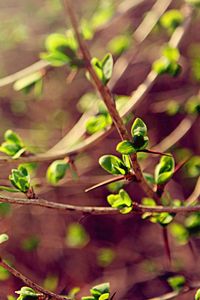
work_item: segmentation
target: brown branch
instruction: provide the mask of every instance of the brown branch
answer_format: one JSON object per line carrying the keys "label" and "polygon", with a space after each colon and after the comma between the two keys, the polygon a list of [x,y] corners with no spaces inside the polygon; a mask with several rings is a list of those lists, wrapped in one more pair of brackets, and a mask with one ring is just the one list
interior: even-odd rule
{"label": "brown branch", "polygon": [[[69,211],[72,212],[94,214],[115,214],[119,212],[116,208],[108,207],[86,206],[81,206],[61,203],[51,202],[47,200],[39,198],[40,199],[33,199],[13,198],[8,196],[0,195],[0,203],[8,203],[16,205],[29,205],[48,208],[57,210],[65,212]],[[134,202],[133,204],[133,208],[132,213],[137,213],[142,214],[146,212],[155,213],[160,213],[165,212],[178,214],[179,213],[200,212],[200,205],[194,206],[173,207],[167,206],[166,207],[162,206],[147,206],[139,204]]]}
{"label": "brown branch", "polygon": [[60,300],[71,299],[67,297],[59,295],[45,289],[39,285],[35,283],[17,270],[9,265],[0,257],[0,266],[7,270],[8,271],[13,275],[18,278],[27,285],[36,291],[39,292],[48,297],[48,299],[53,299]]}
{"label": "brown branch", "polygon": [[[103,85],[100,79],[99,79],[90,62],[91,61],[91,57],[89,52],[87,46],[81,36],[78,29],[79,28],[70,0],[64,0],[64,4],[69,17],[77,39],[81,53],[85,62],[85,66],[92,78],[96,87],[104,102],[112,118],[114,124],[122,140],[129,140],[130,138],[122,119],[119,114],[117,110],[115,105],[115,101],[108,87]],[[153,198],[158,201],[158,197],[157,196],[148,184],[143,176],[140,166],[137,160],[137,155],[132,153],[131,157],[132,165],[136,177],[142,188],[145,192],[147,196]]]}

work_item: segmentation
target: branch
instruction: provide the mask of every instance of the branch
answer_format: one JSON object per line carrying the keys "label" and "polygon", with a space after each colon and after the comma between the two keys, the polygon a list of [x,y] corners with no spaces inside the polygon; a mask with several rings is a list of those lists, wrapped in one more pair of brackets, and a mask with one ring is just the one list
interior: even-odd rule
{"label": "branch", "polygon": [[[122,140],[129,140],[130,138],[122,119],[119,114],[117,110],[115,105],[115,101],[108,87],[103,85],[101,81],[98,77],[91,64],[91,57],[87,46],[81,36],[78,29],[79,27],[71,4],[69,0],[64,0],[65,7],[70,19],[73,28],[78,42],[81,53],[85,62],[85,66],[92,78],[96,87],[104,102],[112,118],[114,124]],[[130,155],[134,172],[136,177],[142,188],[145,192],[147,196],[158,200],[157,196],[148,184],[143,176],[140,166],[137,160],[137,156],[134,152],[134,154]]]}
{"label": "branch", "polygon": [[188,206],[193,205],[196,203],[200,196],[200,176],[197,180],[197,182],[193,191],[191,195],[187,198],[186,202]]}
{"label": "branch", "polygon": [[18,278],[22,281],[27,285],[33,289],[39,292],[48,297],[48,299],[52,299],[61,300],[70,299],[65,296],[61,296],[54,293],[45,289],[39,285],[35,283],[24,275],[18,271],[14,268],[9,265],[0,257],[0,266],[7,270],[8,271],[13,275]]}
{"label": "branch", "polygon": [[[33,199],[13,198],[8,196],[0,195],[0,203],[8,203],[16,205],[26,205],[37,206],[61,211],[66,212],[70,211],[71,212],[83,213],[104,215],[107,214],[117,214],[118,212],[117,208],[108,207],[86,206],[81,206],[61,203],[51,202],[47,200],[43,199]],[[200,212],[200,205],[194,206],[173,207],[167,206],[166,207],[162,206],[147,206],[143,205],[133,202],[133,208],[132,213],[137,213],[142,214],[146,212],[155,213],[160,213],[165,212],[178,214],[179,213]]]}

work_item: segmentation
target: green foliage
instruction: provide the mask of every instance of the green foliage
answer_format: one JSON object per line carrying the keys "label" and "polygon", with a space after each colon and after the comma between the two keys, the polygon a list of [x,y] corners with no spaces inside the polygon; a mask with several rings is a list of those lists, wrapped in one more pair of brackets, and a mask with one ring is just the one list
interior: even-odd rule
{"label": "green foliage", "polygon": [[93,58],[91,61],[91,63],[97,75],[104,85],[106,85],[110,79],[112,75],[113,67],[113,59],[111,54],[109,53],[101,60],[96,59],[98,58]]}
{"label": "green foliage", "polygon": [[130,141],[123,141],[118,144],[116,150],[121,153],[126,155],[134,153],[140,150],[142,150],[146,148],[148,144],[149,139],[147,135],[147,128],[145,123],[139,118],[137,118],[134,122],[131,129],[132,140]]}
{"label": "green foliage", "polygon": [[166,183],[173,175],[175,167],[175,163],[173,157],[169,156],[164,156],[162,157],[161,157],[160,161],[157,165],[155,169],[155,182],[159,185]]}
{"label": "green foliage", "polygon": [[58,67],[63,65],[68,64],[72,67],[82,66],[82,61],[78,59],[76,54],[78,47],[76,40],[72,31],[68,30],[66,34],[62,34],[56,33],[51,34],[46,38],[45,45],[47,52],[41,53],[40,57],[44,60],[48,61],[52,66]]}
{"label": "green foliage", "polygon": [[33,251],[37,249],[39,245],[40,241],[39,237],[34,235],[32,235],[28,237],[23,240],[22,241],[21,246],[23,250],[31,252],[29,251]]}
{"label": "green foliage", "polygon": [[123,175],[127,174],[129,171],[128,167],[125,164],[121,159],[113,155],[105,155],[101,157],[100,156],[99,163],[103,169],[104,169],[109,173],[113,174],[114,175],[122,174]]}
{"label": "green foliage", "polygon": [[20,165],[19,165],[18,169],[12,169],[11,171],[11,175],[9,175],[9,179],[12,184],[15,188],[23,193],[27,193],[31,186],[30,185],[30,176],[26,168]]}
{"label": "green foliage", "polygon": [[99,250],[97,256],[97,261],[99,266],[104,267],[106,267],[110,265],[113,261],[115,257],[115,253],[112,249],[108,248],[102,248],[100,249]]}
{"label": "green foliage", "polygon": [[189,233],[187,229],[186,230],[185,226],[179,223],[175,222],[174,221],[171,225],[170,223],[169,229],[171,234],[176,240],[179,244],[184,245],[188,243],[189,239]]}
{"label": "green foliage", "polygon": [[187,3],[192,5],[198,8],[200,8],[200,0],[185,0]]}
{"label": "green foliage", "polygon": [[110,287],[109,283],[102,283],[102,284],[92,287],[91,291],[90,289],[91,296],[82,297],[81,300],[108,300],[110,296]]}
{"label": "green foliage", "polygon": [[184,223],[186,229],[187,229],[190,236],[199,236],[200,232],[200,214],[199,212],[195,212],[191,214],[186,217]]}
{"label": "green foliage", "polygon": [[178,102],[174,100],[171,100],[167,102],[166,107],[166,112],[169,116],[173,116],[180,112],[181,110],[181,106]]}
{"label": "green foliage", "polygon": [[0,234],[0,244],[4,243],[4,242],[8,241],[9,238],[7,234]]}
{"label": "green foliage", "polygon": [[5,141],[1,144],[0,148],[0,152],[2,152],[10,156],[14,159],[16,159],[20,157],[26,150],[26,149],[22,140],[18,134],[17,134],[13,131],[9,129],[4,134],[4,139]]}
{"label": "green foliage", "polygon": [[37,71],[39,72],[36,72],[26,76],[26,77],[21,78],[14,83],[13,87],[15,91],[21,91],[27,94],[32,90],[34,90],[34,94],[39,97],[42,93],[43,83],[43,79],[44,73],[41,71]]}
{"label": "green foliage", "polygon": [[10,278],[10,274],[6,269],[1,266],[0,267],[0,281],[5,281],[9,279]]}
{"label": "green foliage", "polygon": [[[153,213],[147,212],[142,215],[143,220],[144,219],[148,219],[153,223],[157,223],[161,225],[162,226],[166,226],[170,224],[173,220],[174,216],[174,214],[166,213],[168,212],[158,213]],[[142,200],[142,204],[146,206],[156,206],[156,201],[150,198],[143,198]]]}
{"label": "green foliage", "polygon": [[187,163],[185,166],[185,171],[186,169],[187,176],[192,177],[196,177],[200,175],[200,156],[193,156]]}
{"label": "green foliage", "polygon": [[189,114],[193,114],[195,115],[200,114],[200,98],[197,96],[192,96],[192,97],[188,99],[185,105],[185,111]]}
{"label": "green foliage", "polygon": [[111,194],[107,196],[107,200],[110,205],[114,208],[120,209],[119,210],[122,214],[126,214],[132,211],[133,206],[132,201],[128,194],[125,190],[121,189],[118,194]]}
{"label": "green foliage", "polygon": [[198,289],[195,294],[195,300],[200,300],[200,289]]}
{"label": "green foliage", "polygon": [[185,277],[181,275],[176,275],[178,276],[174,276],[167,279],[169,280],[167,280],[169,284],[174,291],[178,291],[182,289],[184,286],[186,282]]}
{"label": "green foliage", "polygon": [[118,35],[111,39],[108,44],[108,48],[111,53],[115,55],[121,55],[124,51],[128,49],[131,43],[131,37],[127,35]]}
{"label": "green foliage", "polygon": [[67,170],[69,167],[69,163],[64,160],[57,160],[53,162],[52,162],[48,168],[46,173],[46,177],[48,182],[53,185],[56,185],[60,180],[64,178],[65,175]]}
{"label": "green foliage", "polygon": [[112,124],[112,119],[108,113],[106,114],[102,114],[95,116],[93,116],[88,119],[86,123],[86,130],[89,134],[93,134],[97,132],[99,132],[103,130],[107,127]]}
{"label": "green foliage", "polygon": [[58,276],[54,275],[48,275],[45,279],[43,285],[45,289],[53,292],[55,291],[58,285]]}
{"label": "green foliage", "polygon": [[118,182],[113,182],[107,185],[107,189],[111,192],[117,192],[122,188],[124,184],[123,181],[116,181]]}
{"label": "green foliage", "polygon": [[180,25],[183,23],[184,19],[183,15],[182,14],[179,10],[173,9],[171,10],[169,10],[161,17],[160,22],[163,27],[167,29],[170,33]]}
{"label": "green foliage", "polygon": [[66,245],[71,248],[82,248],[86,246],[89,242],[90,239],[89,236],[84,228],[81,224],[76,223],[72,223],[68,226],[66,236],[65,242],[66,240]]}
{"label": "green foliage", "polygon": [[27,287],[22,287],[20,290],[15,292],[15,293],[21,295],[16,299],[19,300],[38,300],[40,295],[42,294],[39,294],[32,289],[33,288]]}
{"label": "green foliage", "polygon": [[93,29],[94,30],[99,27],[102,26],[110,20],[114,13],[114,8],[113,1],[111,0],[102,0],[99,2],[99,6],[96,8],[95,12],[92,17],[90,21],[90,25]]}
{"label": "green foliage", "polygon": [[180,73],[181,69],[180,65],[178,64],[179,56],[180,58],[179,50],[168,45],[163,48],[162,53],[163,54],[161,58],[160,58],[153,63],[152,68],[158,75],[164,74],[168,74],[172,76],[173,77],[177,76]]}

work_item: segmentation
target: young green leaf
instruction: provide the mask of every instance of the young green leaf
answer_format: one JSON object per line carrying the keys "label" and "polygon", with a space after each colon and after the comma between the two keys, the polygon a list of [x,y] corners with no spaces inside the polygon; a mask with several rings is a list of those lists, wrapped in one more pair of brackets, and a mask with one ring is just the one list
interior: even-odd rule
{"label": "young green leaf", "polygon": [[185,0],[187,3],[192,5],[198,8],[200,8],[200,0]]}
{"label": "young green leaf", "polygon": [[31,186],[30,185],[30,176],[26,168],[22,166],[19,166],[18,169],[12,169],[11,174],[10,176],[9,174],[9,179],[14,187],[15,187],[20,191],[24,193],[27,193]]}
{"label": "young green leaf", "polygon": [[106,85],[110,79],[112,75],[113,67],[113,59],[111,54],[109,52],[101,61],[94,57],[93,59],[92,57],[91,63],[97,75],[104,85]]}
{"label": "young green leaf", "polygon": [[41,294],[39,294],[32,289],[33,288],[27,287],[22,287],[20,290],[15,292],[15,293],[21,295],[16,299],[19,300],[28,300],[26,299],[34,300],[38,300],[38,299]]}
{"label": "young green leaf", "polygon": [[86,122],[86,130],[89,134],[93,134],[95,133],[103,130],[108,126],[112,124],[112,120],[109,114],[105,115],[106,114],[101,114],[99,115],[90,117]]}
{"label": "young green leaf", "polygon": [[9,129],[4,134],[4,138],[5,142],[2,143],[0,147],[0,152],[2,152],[10,156],[12,156],[13,159],[17,159],[19,157],[24,153],[26,149],[21,138],[20,138],[18,134],[17,134],[13,131]]}
{"label": "young green leaf", "polygon": [[173,157],[169,156],[163,156],[160,160],[159,164],[156,166],[155,171],[155,182],[159,185],[165,183],[172,177],[174,172],[175,164]]}
{"label": "young green leaf", "polygon": [[99,159],[99,163],[103,169],[104,169],[108,172],[115,175],[121,174],[123,175],[127,174],[129,170],[128,169],[126,165],[124,164],[122,160],[117,157],[113,155],[104,155]]}
{"label": "young green leaf", "polygon": [[147,147],[149,139],[148,140],[147,131],[147,127],[145,123],[139,118],[136,118],[131,128],[132,142],[133,147],[135,150],[136,153],[139,150],[145,149]]}
{"label": "young green leaf", "polygon": [[9,237],[7,234],[0,234],[0,244],[4,243],[4,242],[8,241]]}
{"label": "young green leaf", "polygon": [[113,58],[111,54],[109,53],[103,58],[102,62],[102,66],[103,78],[103,82],[106,86],[107,83],[110,79],[112,75],[113,67]]}
{"label": "young green leaf", "polygon": [[138,118],[136,118],[131,128],[131,134],[133,138],[135,136],[133,135],[139,134],[143,136],[146,136],[147,134],[147,127],[145,123],[144,123],[142,119]]}
{"label": "young green leaf", "polygon": [[169,284],[173,290],[177,291],[181,290],[184,286],[186,281],[185,277],[181,275],[179,275],[172,277],[168,278],[168,280],[167,280]]}
{"label": "young green leaf", "polygon": [[132,201],[127,192],[124,191],[126,190],[121,189],[118,194],[111,194],[107,196],[107,200],[110,205],[114,208],[120,209],[118,210],[123,214],[129,213],[132,209]]}
{"label": "young green leaf", "polygon": [[195,300],[200,300],[200,289],[198,289],[195,294]]}
{"label": "young green leaf", "polygon": [[64,160],[57,160],[50,164],[50,165],[47,170],[46,175],[47,180],[50,184],[55,185],[65,176],[66,172],[69,167],[69,163]]}
{"label": "young green leaf", "polygon": [[44,75],[43,72],[39,71],[34,73],[33,73],[16,81],[13,86],[14,90],[19,91],[23,91],[25,93],[29,92],[29,91],[36,86],[38,82],[42,82],[42,79]]}
{"label": "young green leaf", "polygon": [[136,151],[133,145],[130,141],[125,141],[127,140],[123,141],[119,143],[118,144],[116,148],[117,151],[122,154],[128,155],[136,152]]}
{"label": "young green leaf", "polygon": [[183,15],[182,14],[179,10],[174,9],[170,9],[172,10],[169,10],[161,17],[160,22],[163,27],[167,29],[171,32],[172,31],[177,27],[183,23],[184,19]]}
{"label": "young green leaf", "polygon": [[200,114],[200,98],[198,96],[194,96],[190,98],[189,98],[186,103],[185,106],[185,110],[188,114],[192,114],[196,115]]}
{"label": "young green leaf", "polygon": [[91,288],[90,292],[92,296],[96,297],[97,296],[101,296],[102,294],[109,293],[110,289],[110,285],[107,281],[106,283],[103,283],[95,286]]}
{"label": "young green leaf", "polygon": [[72,31],[68,30],[65,35],[56,33],[50,34],[47,38],[45,42],[45,45],[47,52],[43,53],[41,53],[40,57],[45,60],[46,60],[54,66],[61,66],[65,64],[69,64],[72,66],[77,66],[81,61],[77,58],[76,53],[78,46],[75,38]]}

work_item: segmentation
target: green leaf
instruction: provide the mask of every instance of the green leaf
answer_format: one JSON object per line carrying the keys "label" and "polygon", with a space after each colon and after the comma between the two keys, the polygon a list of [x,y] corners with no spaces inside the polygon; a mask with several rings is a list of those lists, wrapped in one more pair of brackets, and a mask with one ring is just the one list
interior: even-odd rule
{"label": "green leaf", "polygon": [[111,194],[107,196],[107,200],[110,205],[114,208],[120,209],[118,210],[123,214],[129,213],[132,209],[132,201],[127,192],[124,191],[126,190],[121,189],[118,194]]}
{"label": "green leaf", "polygon": [[104,267],[106,267],[110,265],[113,261],[115,257],[115,253],[112,249],[108,248],[102,248],[98,250],[97,261],[99,266]]}
{"label": "green leaf", "polygon": [[189,177],[196,177],[200,175],[200,156],[193,156],[188,162],[185,166],[186,172]]}
{"label": "green leaf", "polygon": [[21,295],[16,299],[19,300],[29,300],[27,299],[34,300],[38,300],[38,298],[40,294],[36,293],[32,288],[28,287],[22,287],[21,290],[15,292],[15,293]]}
{"label": "green leaf", "polygon": [[19,164],[18,169],[12,169],[11,171],[11,175],[9,175],[9,179],[13,185],[15,187],[20,191],[24,193],[28,192],[28,191],[30,187],[30,176],[26,168],[20,165]]}
{"label": "green leaf", "polygon": [[127,174],[129,170],[128,169],[125,165],[122,160],[117,157],[113,155],[104,155],[99,159],[99,163],[103,169],[104,169],[108,172],[112,174],[119,175],[117,174],[121,174],[123,175]]}
{"label": "green leaf", "polygon": [[155,171],[155,182],[159,185],[167,182],[172,177],[174,172],[175,164],[173,157],[167,156],[163,156],[160,160],[159,164],[156,166]]}
{"label": "green leaf", "polygon": [[179,10],[174,9],[170,9],[172,10],[169,10],[161,17],[160,22],[163,27],[172,31],[177,27],[183,23],[184,19],[183,15],[182,14]]}
{"label": "green leaf", "polygon": [[89,242],[90,239],[89,236],[84,228],[81,224],[77,223],[72,223],[68,226],[67,230],[66,237],[65,241],[67,246],[71,248],[82,248],[86,246]]}
{"label": "green leaf", "polygon": [[106,85],[111,77],[112,76],[113,66],[113,59],[111,54],[109,52],[101,61],[94,57],[93,59],[92,57],[91,63],[97,75],[104,85]]}
{"label": "green leaf", "polygon": [[50,164],[50,165],[47,170],[46,175],[47,180],[50,184],[55,185],[62,179],[63,179],[65,175],[67,170],[69,167],[69,163],[64,160],[57,160]]}
{"label": "green leaf", "polygon": [[12,156],[13,159],[19,158],[26,150],[26,149],[24,146],[23,142],[19,136],[13,131],[9,129],[9,130],[6,131],[4,135],[5,142],[2,143],[0,147],[0,152],[2,152],[10,156]]}
{"label": "green leaf", "polygon": [[58,285],[58,276],[54,275],[48,275],[45,279],[43,285],[45,289],[53,292],[55,291]]}
{"label": "green leaf", "polygon": [[149,139],[148,140],[147,131],[147,127],[145,123],[140,118],[136,118],[131,128],[132,142],[133,147],[134,147],[136,153],[139,150],[145,149],[147,147]]}
{"label": "green leaf", "polygon": [[146,136],[147,134],[147,128],[146,124],[141,120],[143,119],[138,118],[137,117],[132,125],[131,129],[131,133],[132,137],[133,137],[138,134],[143,135],[141,136]]}
{"label": "green leaf", "polygon": [[102,68],[103,76],[104,80],[103,78],[103,82],[106,86],[107,83],[110,79],[112,75],[113,69],[113,58],[111,54],[109,53],[103,58],[102,63]]}
{"label": "green leaf", "polygon": [[197,96],[192,96],[192,97],[188,99],[186,103],[184,109],[185,107],[185,111],[189,114],[193,114],[195,115],[200,114],[200,98]]}
{"label": "green leaf", "polygon": [[7,234],[0,234],[0,244],[4,243],[4,242],[8,241],[9,237]]}
{"label": "green leaf", "polygon": [[74,65],[74,66],[80,63],[76,55],[76,53],[78,46],[73,34],[74,33],[70,30],[66,31],[66,35],[57,33],[50,34],[46,39],[45,44],[47,51],[46,53],[43,53],[39,56],[43,59],[46,60],[54,66],[61,66],[68,63],[72,66]]}
{"label": "green leaf", "polygon": [[200,8],[200,0],[185,0],[186,2],[198,8]]}
{"label": "green leaf", "polygon": [[108,126],[112,124],[112,120],[110,116],[109,115],[105,115],[101,114],[101,115],[94,116],[89,118],[86,122],[86,130],[89,134],[93,134],[97,132],[99,132],[103,130]]}
{"label": "green leaf", "polygon": [[15,144],[22,146],[23,146],[23,144],[22,140],[18,134],[13,131],[9,129],[4,133],[4,137],[5,141]]}
{"label": "green leaf", "polygon": [[184,245],[188,243],[189,237],[189,233],[187,229],[186,230],[185,226],[179,223],[175,222],[174,221],[171,225],[170,223],[169,229],[171,234],[176,240],[180,245]]}
{"label": "green leaf", "polygon": [[171,63],[172,61],[177,62],[179,60],[180,56],[179,50],[176,48],[172,47],[168,45],[167,45],[163,48],[162,53],[164,57],[166,57]]}
{"label": "green leaf", "polygon": [[92,288],[90,291],[91,295],[95,297],[98,296],[103,295],[101,294],[109,293],[110,289],[110,285],[107,281],[106,283],[104,283],[97,285],[93,287]]}
{"label": "green leaf", "polygon": [[42,78],[44,74],[40,71],[33,73],[16,81],[13,86],[14,90],[19,91],[23,91],[24,89],[26,93],[26,88],[28,88],[30,89],[34,87],[37,82],[41,81]]}
{"label": "green leaf", "polygon": [[198,289],[195,294],[195,300],[200,300],[200,289]]}
{"label": "green leaf", "polygon": [[113,54],[117,55],[121,55],[124,51],[128,49],[131,43],[131,39],[130,36],[126,35],[119,35],[110,40],[108,44],[108,48]]}
{"label": "green leaf", "polygon": [[168,280],[167,280],[169,284],[173,290],[177,291],[181,290],[184,286],[186,281],[184,276],[178,275],[173,277],[168,278]]}
{"label": "green leaf", "polygon": [[122,154],[128,155],[136,152],[135,148],[134,148],[132,143],[129,141],[125,141],[127,140],[123,141],[119,143],[118,144],[116,148],[117,151]]}
{"label": "green leaf", "polygon": [[97,300],[92,296],[83,296],[85,297],[81,297],[81,300]]}
{"label": "green leaf", "polygon": [[99,300],[108,300],[110,295],[109,293],[106,293],[102,294],[99,298]]}

